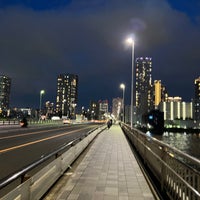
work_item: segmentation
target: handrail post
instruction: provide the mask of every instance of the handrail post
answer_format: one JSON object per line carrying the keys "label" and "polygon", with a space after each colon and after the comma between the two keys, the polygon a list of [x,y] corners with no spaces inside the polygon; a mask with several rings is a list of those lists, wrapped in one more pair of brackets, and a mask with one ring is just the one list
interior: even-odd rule
{"label": "handrail post", "polygon": [[163,147],[162,145],[162,151],[161,158],[164,162],[163,164],[162,162],[161,169],[161,186],[162,192],[164,189],[164,184],[166,177],[166,169],[164,163],[166,163],[166,155],[167,151],[166,147]]}

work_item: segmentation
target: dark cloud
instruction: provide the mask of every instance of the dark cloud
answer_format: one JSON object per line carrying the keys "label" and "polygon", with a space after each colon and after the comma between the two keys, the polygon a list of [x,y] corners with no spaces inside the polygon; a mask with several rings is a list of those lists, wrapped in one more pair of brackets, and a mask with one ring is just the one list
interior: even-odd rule
{"label": "dark cloud", "polygon": [[56,88],[56,79],[58,74],[63,73],[73,73],[78,74],[80,79],[79,96],[79,104],[88,105],[90,99],[111,99],[122,94],[119,88],[120,81],[127,83],[126,97],[128,102],[130,95],[131,49],[124,44],[124,41],[127,36],[134,33],[136,42],[135,47],[135,57],[146,56],[153,57],[153,78],[161,80],[167,87],[171,96],[181,96],[188,101],[193,97],[193,80],[199,76],[200,27],[190,19],[188,15],[184,13],[171,8],[167,1],[153,0],[131,1],[133,0],[114,0],[78,1],[67,2],[63,8],[55,9],[36,10],[29,7],[19,6],[2,8],[0,11],[0,22],[1,26],[0,35],[0,58],[1,74],[6,74],[12,78],[12,97],[11,102],[13,106],[38,106],[39,92],[41,88],[46,90],[45,99],[55,102]]}

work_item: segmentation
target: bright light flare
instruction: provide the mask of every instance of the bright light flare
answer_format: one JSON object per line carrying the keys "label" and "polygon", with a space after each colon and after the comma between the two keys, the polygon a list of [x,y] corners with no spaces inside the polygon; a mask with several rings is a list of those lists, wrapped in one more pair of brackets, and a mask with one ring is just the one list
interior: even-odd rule
{"label": "bright light flare", "polygon": [[125,89],[125,84],[121,83],[123,84],[120,84],[120,88],[123,89]]}
{"label": "bright light flare", "polygon": [[134,45],[134,41],[133,38],[130,38],[126,39],[126,41],[129,45],[130,44]]}
{"label": "bright light flare", "polygon": [[41,90],[40,93],[41,95],[45,93],[45,90]]}

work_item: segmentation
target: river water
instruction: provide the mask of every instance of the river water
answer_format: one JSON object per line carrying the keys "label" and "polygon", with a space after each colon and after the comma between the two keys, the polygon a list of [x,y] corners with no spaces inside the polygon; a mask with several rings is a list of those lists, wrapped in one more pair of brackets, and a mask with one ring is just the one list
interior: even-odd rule
{"label": "river water", "polygon": [[200,133],[193,134],[189,133],[190,134],[184,133],[174,133],[171,132],[167,133],[163,133],[163,135],[151,135],[154,137],[159,140],[163,141],[165,143],[169,144],[169,145],[178,149],[200,160]]}

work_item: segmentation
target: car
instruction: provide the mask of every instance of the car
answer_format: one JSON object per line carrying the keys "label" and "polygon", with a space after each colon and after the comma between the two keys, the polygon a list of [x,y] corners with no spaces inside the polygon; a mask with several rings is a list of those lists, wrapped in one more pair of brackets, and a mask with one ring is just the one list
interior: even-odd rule
{"label": "car", "polygon": [[70,124],[71,123],[70,119],[63,119],[63,124]]}

